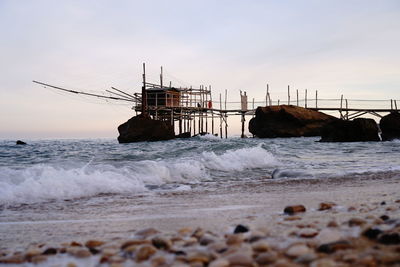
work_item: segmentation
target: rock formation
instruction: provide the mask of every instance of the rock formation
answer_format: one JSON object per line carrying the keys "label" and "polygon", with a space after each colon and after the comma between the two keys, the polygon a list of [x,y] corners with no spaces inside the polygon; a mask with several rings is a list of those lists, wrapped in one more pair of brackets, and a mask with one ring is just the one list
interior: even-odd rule
{"label": "rock formation", "polygon": [[175,137],[174,130],[173,126],[168,123],[158,120],[154,120],[149,117],[140,115],[131,118],[126,122],[122,124],[118,127],[119,135],[118,139],[119,143],[126,143],[146,141],[157,141],[174,139]]}
{"label": "rock formation", "polygon": [[372,141],[381,141],[378,134],[379,130],[376,122],[372,119],[358,118],[351,121],[342,120],[338,120],[331,123],[323,128],[321,136],[321,142],[349,142]]}
{"label": "rock formation", "polygon": [[329,123],[338,119],[332,116],[323,113],[300,107],[288,105],[282,105],[278,106],[257,107],[255,117],[250,120],[249,125],[249,131],[256,136],[262,138],[289,137],[312,136],[320,136],[322,128]]}
{"label": "rock formation", "polygon": [[20,141],[22,140],[17,140],[16,143],[16,145],[26,145],[26,142]]}
{"label": "rock formation", "polygon": [[382,132],[382,138],[384,141],[396,139],[400,139],[400,113],[398,112],[393,112],[383,117],[380,121],[380,128]]}

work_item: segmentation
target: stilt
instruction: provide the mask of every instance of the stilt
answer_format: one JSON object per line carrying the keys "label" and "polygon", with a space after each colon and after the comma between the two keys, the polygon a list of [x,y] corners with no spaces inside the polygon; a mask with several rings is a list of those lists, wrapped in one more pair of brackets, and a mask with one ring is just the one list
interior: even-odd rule
{"label": "stilt", "polygon": [[222,96],[220,92],[220,138],[223,138],[222,131]]}
{"label": "stilt", "polygon": [[244,138],[245,137],[244,133],[245,125],[245,112],[242,112],[241,120],[242,124],[241,134],[241,138]]}
{"label": "stilt", "polygon": [[305,108],[307,108],[307,89],[305,89]]}

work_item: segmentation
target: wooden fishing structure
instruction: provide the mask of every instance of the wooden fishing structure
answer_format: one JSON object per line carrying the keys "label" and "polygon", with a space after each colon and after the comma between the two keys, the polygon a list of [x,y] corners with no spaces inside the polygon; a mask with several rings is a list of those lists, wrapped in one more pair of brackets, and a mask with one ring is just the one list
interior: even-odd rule
{"label": "wooden fishing structure", "polygon": [[[142,87],[140,93],[129,93],[111,86],[111,90],[106,90],[107,94],[92,93],[60,87],[37,81],[32,82],[43,86],[70,93],[100,98],[109,100],[129,102],[132,103],[132,109],[136,112],[150,117],[155,120],[160,120],[172,124],[177,131],[178,136],[185,137],[208,134],[216,135],[227,138],[228,134],[228,115],[237,115],[241,116],[241,137],[245,137],[245,126],[246,116],[254,117],[257,106],[292,105],[298,106],[317,111],[334,112],[338,112],[341,119],[350,120],[367,114],[378,117],[382,117],[384,113],[398,112],[397,104],[397,100],[390,99],[390,108],[381,108],[349,107],[349,100],[344,98],[342,94],[341,99],[318,99],[318,90],[315,90],[315,99],[309,99],[307,89],[304,90],[304,98],[299,98],[299,90],[296,90],[296,97],[294,101],[291,97],[290,85],[287,88],[287,103],[279,99],[272,101],[269,85],[267,84],[265,100],[256,102],[254,98],[249,102],[247,93],[240,91],[240,102],[227,102],[227,90],[225,90],[224,96],[220,93],[218,99],[213,99],[211,85],[207,86],[201,85],[197,87],[174,87],[170,81],[166,86],[163,77],[163,69],[161,68],[159,83],[148,82],[146,78],[146,68],[143,62]],[[329,102],[340,103],[339,105],[323,106],[319,104]],[[388,100],[351,100],[354,101],[378,101],[388,103]],[[240,106],[228,107],[228,103],[231,105],[240,104]]]}

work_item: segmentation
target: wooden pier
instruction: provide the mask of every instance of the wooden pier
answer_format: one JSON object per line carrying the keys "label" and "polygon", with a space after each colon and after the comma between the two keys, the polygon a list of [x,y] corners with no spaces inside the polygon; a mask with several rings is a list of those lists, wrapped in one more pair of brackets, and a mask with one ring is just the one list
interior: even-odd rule
{"label": "wooden pier", "polygon": [[[170,81],[166,86],[163,79],[163,71],[161,66],[160,80],[158,84],[146,81],[146,73],[145,64],[143,64],[143,81],[141,93],[135,93],[131,94],[113,87],[106,91],[109,95],[96,94],[64,88],[37,81],[33,82],[44,86],[70,93],[79,94],[113,100],[133,103],[132,109],[138,114],[139,112],[150,116],[154,119],[167,122],[174,126],[175,132],[182,137],[209,134],[227,138],[228,134],[228,119],[229,115],[241,116],[241,136],[244,137],[246,116],[254,116],[257,106],[290,105],[301,106],[308,109],[325,112],[337,112],[340,119],[349,120],[366,115],[374,116],[379,118],[388,113],[398,112],[397,100],[363,100],[345,99],[342,94],[341,99],[319,99],[317,89],[313,99],[309,99],[308,90],[304,89],[304,98],[299,98],[299,90],[296,90],[295,98],[291,98],[291,90],[289,85],[287,89],[287,100],[272,100],[269,85],[266,86],[265,100],[261,101],[249,100],[246,92],[240,91],[240,102],[227,102],[228,90],[224,90],[224,96],[220,93],[218,99],[213,99],[211,86],[187,87],[174,87]],[[380,103],[383,107],[374,108],[370,107],[350,106],[348,102]]]}

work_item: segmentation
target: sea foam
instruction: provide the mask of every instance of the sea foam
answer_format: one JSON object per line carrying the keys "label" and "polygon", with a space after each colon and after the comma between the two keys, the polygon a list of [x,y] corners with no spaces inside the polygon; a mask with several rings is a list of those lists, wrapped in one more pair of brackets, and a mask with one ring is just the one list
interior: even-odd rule
{"label": "sea foam", "polygon": [[178,188],[188,190],[189,186],[179,187],[179,185],[186,185],[200,182],[212,178],[212,172],[216,170],[224,173],[229,176],[238,171],[261,168],[265,168],[278,163],[273,155],[259,145],[254,147],[228,150],[220,154],[212,152],[202,152],[195,157],[167,159],[134,161],[127,161],[117,166],[109,164],[82,163],[68,164],[37,164],[20,169],[5,167],[0,167],[0,204],[25,203],[32,203],[53,200],[95,196],[101,193],[125,193],[134,194],[148,191],[148,185],[157,186],[170,183],[177,184]]}

